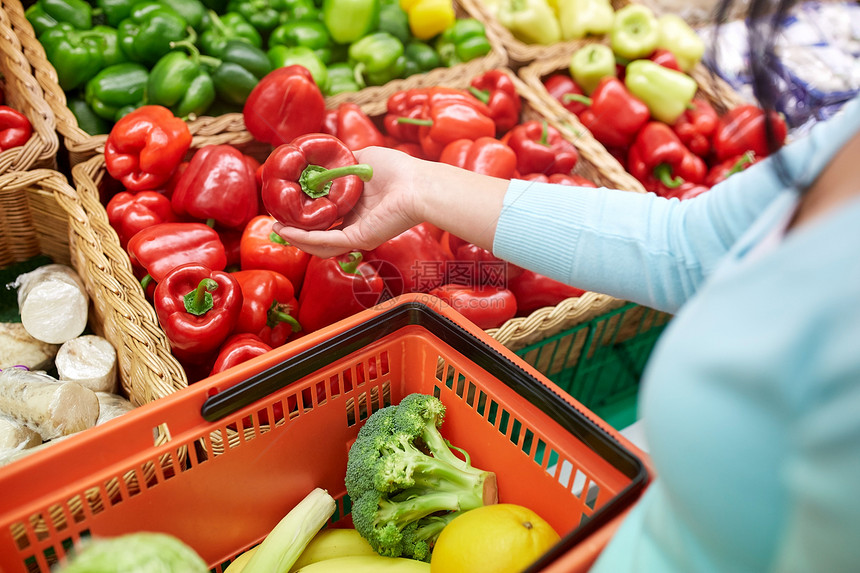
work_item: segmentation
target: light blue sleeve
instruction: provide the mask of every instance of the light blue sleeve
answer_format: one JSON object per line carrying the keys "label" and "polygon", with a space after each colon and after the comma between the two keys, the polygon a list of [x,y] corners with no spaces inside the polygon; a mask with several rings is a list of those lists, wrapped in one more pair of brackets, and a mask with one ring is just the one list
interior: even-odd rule
{"label": "light blue sleeve", "polygon": [[[642,194],[602,188],[596,189],[569,187],[515,180],[509,184],[495,234],[493,251],[498,257],[569,284],[671,312],[677,310],[695,291],[735,242],[784,188],[769,158],[718,185],[694,199],[682,202],[660,198],[653,194]],[[792,142],[781,151],[791,176],[803,183],[811,182],[839,149],[860,129],[860,100],[860,96],[845,105],[841,113],[815,126],[805,138]]]}

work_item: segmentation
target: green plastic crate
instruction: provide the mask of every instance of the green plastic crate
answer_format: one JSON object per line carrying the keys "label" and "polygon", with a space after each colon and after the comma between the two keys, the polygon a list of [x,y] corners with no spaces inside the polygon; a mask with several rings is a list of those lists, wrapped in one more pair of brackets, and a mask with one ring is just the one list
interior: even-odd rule
{"label": "green plastic crate", "polygon": [[670,315],[633,303],[624,306],[519,350],[516,353],[616,429],[622,429],[637,420],[637,397],[640,379],[646,363],[659,336],[670,319]]}

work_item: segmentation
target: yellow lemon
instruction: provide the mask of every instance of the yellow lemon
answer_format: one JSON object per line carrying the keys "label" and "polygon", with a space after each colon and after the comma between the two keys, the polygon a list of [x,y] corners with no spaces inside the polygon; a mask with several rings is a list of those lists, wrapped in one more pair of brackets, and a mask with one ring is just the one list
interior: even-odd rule
{"label": "yellow lemon", "polygon": [[431,573],[516,573],[524,570],[536,560],[561,538],[550,524],[529,508],[514,504],[493,504],[470,510],[452,520],[442,531],[437,540],[431,556]]}

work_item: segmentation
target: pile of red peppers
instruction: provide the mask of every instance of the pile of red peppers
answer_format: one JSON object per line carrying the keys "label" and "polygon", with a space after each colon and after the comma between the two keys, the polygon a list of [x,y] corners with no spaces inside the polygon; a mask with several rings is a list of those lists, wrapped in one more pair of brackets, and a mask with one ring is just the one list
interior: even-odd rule
{"label": "pile of red peppers", "polygon": [[[654,118],[648,106],[628,89],[623,79],[624,68],[620,66],[615,75],[605,75],[587,97],[583,89],[568,73],[558,72],[546,77],[543,83],[548,93],[579,118],[580,122],[640,181],[646,190],[668,198],[689,199],[706,191],[729,176],[766,157],[770,150],[766,125],[768,118],[773,130],[772,136],[777,147],[785,142],[788,128],[783,117],[775,113],[768,113],[752,104],[740,105],[720,115],[707,100],[696,98],[674,122],[669,124]],[[649,58],[655,63],[680,73],[677,62],[671,54],[663,51]],[[666,93],[665,98],[672,99],[672,93]]]}
{"label": "pile of red peppers", "polygon": [[273,145],[268,156],[255,158],[228,144],[192,148],[187,124],[162,106],[144,106],[124,116],[112,129],[105,145],[106,170],[124,188],[106,199],[106,212],[174,351],[192,381],[229,368],[403,292],[432,293],[455,307],[481,328],[496,328],[511,318],[583,293],[579,290],[504,262],[487,251],[424,222],[370,251],[357,251],[330,258],[314,257],[288,244],[272,230],[275,221],[308,229],[325,229],[337,224],[353,207],[372,175],[372,166],[357,163],[354,152],[369,145],[394,147],[421,158],[445,162],[487,175],[595,187],[594,183],[575,173],[578,149],[550,124],[539,120],[521,121],[522,102],[510,75],[497,69],[474,78],[468,90],[439,87],[402,90],[389,97],[386,114],[373,118],[351,102],[326,110],[320,92],[303,67],[291,65],[265,77],[246,107],[246,123],[257,138]]}

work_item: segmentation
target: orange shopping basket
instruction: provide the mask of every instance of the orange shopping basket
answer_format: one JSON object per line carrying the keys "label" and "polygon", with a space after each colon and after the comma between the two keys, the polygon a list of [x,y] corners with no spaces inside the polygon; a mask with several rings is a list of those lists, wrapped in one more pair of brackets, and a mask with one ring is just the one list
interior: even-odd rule
{"label": "orange shopping basket", "polygon": [[344,484],[348,450],[364,420],[373,412],[415,391],[438,396],[447,407],[442,435],[471,454],[472,464],[497,473],[500,502],[523,504],[543,516],[563,538],[527,571],[586,571],[612,529],[649,483],[650,476],[645,457],[612,429],[526,363],[436,298],[406,294],[140,408],[98,427],[80,433],[0,469],[0,572],[48,571],[84,536],[112,536],[135,531],[158,531],[175,535],[196,550],[216,573],[223,570],[236,555],[260,542],[278,521],[314,487],[324,488],[339,501],[331,527],[349,525],[349,501]]}

